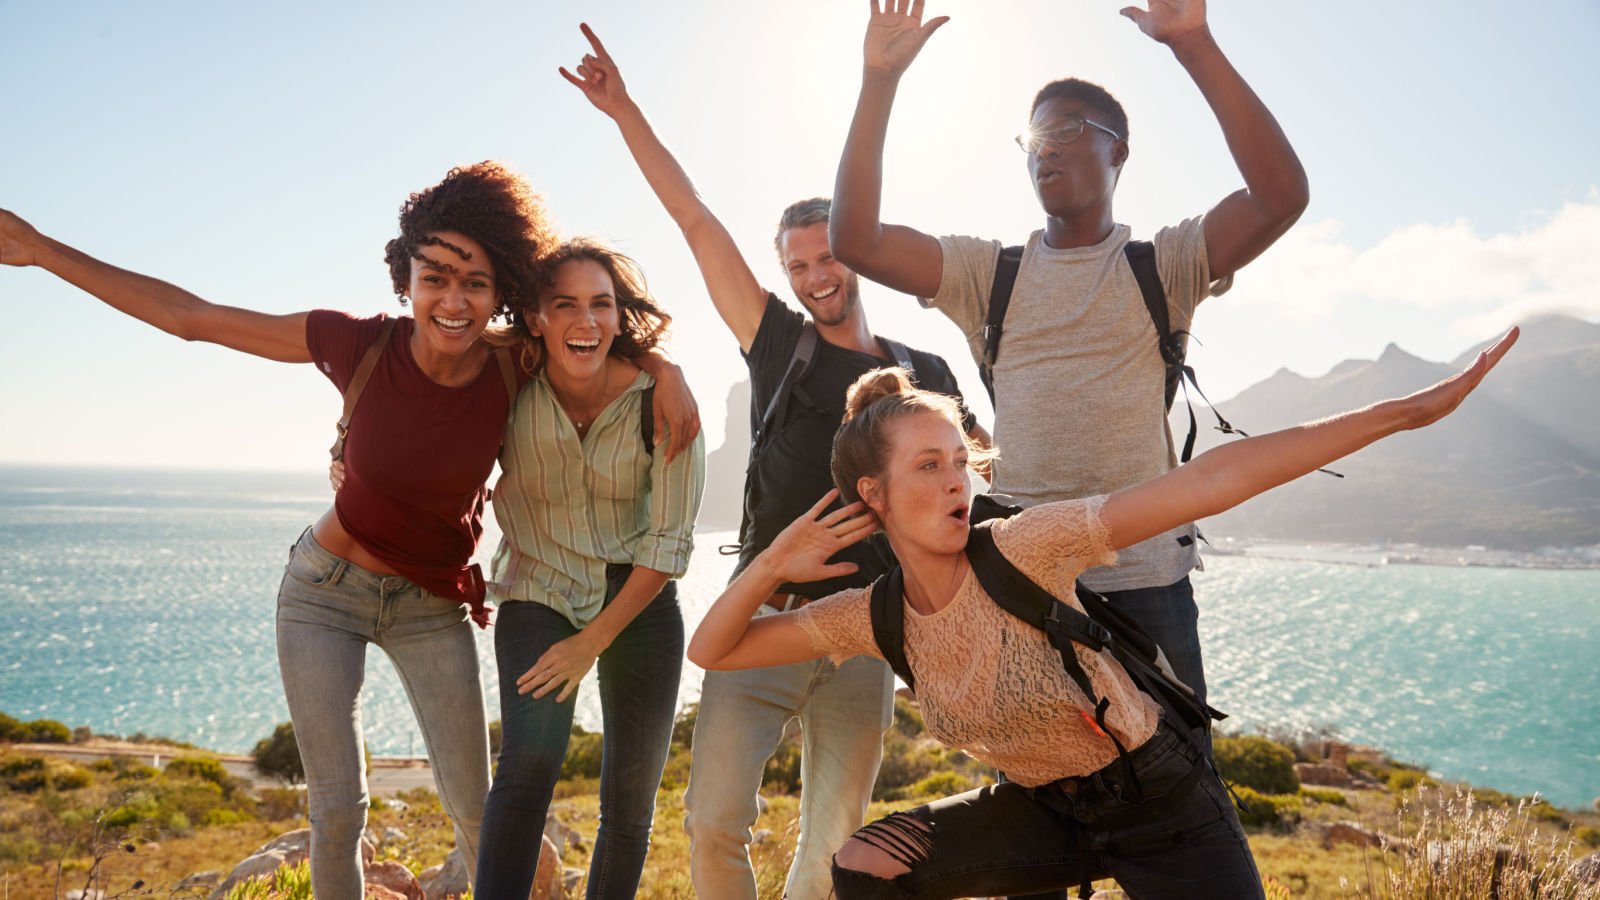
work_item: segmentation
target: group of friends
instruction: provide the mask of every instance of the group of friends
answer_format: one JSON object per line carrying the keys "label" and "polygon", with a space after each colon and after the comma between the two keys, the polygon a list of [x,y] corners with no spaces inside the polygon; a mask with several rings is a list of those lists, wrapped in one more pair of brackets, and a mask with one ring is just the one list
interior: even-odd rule
{"label": "group of friends", "polygon": [[[980,528],[1015,568],[1073,610],[1081,582],[1137,621],[1202,706],[1206,687],[1189,572],[1199,566],[1195,522],[1398,431],[1427,425],[1453,410],[1516,340],[1512,331],[1460,374],[1416,394],[1306,425],[1225,444],[1180,465],[1167,422],[1169,370],[1112,196],[1131,149],[1127,114],[1104,88],[1069,77],[1040,89],[1018,143],[1045,219],[1006,273],[1003,241],[930,235],[880,218],[884,141],[900,78],[945,18],[923,19],[923,0],[872,0],[860,94],[831,199],[804,199],[781,212],[774,245],[801,314],[767,289],[627,91],[617,64],[586,25],[590,51],[565,78],[615,124],[649,186],[677,224],[750,371],[753,436],[735,576],[686,646],[674,581],[688,565],[706,465],[697,415],[680,370],[658,344],[671,320],[630,258],[593,239],[560,240],[529,184],[493,161],[461,167],[406,201],[386,256],[394,291],[411,316],[361,318],[330,310],[274,315],[210,303],[173,285],[92,259],[0,209],[0,264],[42,267],[126,314],[173,334],[284,362],[314,363],[346,398],[334,455],[335,505],[294,543],[278,598],[277,641],[284,687],[307,777],[313,891],[325,900],[362,896],[360,842],[368,805],[358,699],[368,644],[392,658],[410,700],[479,900],[525,899],[536,874],[540,837],[570,735],[578,683],[596,667],[604,722],[599,826],[586,888],[590,899],[633,897],[641,880],[685,656],[705,669],[685,802],[693,886],[708,900],[756,897],[749,852],[764,767],[795,718],[802,728],[800,828],[786,898],[1044,896],[1109,875],[1132,897],[1261,897],[1261,883],[1230,798],[1209,762],[1209,733],[1177,721],[1109,652],[1075,644],[1077,682],[1067,652],[995,602],[967,553]],[[1154,270],[1179,350],[1197,305],[1288,230],[1308,203],[1307,178],[1283,131],[1212,39],[1202,0],[1154,0],[1122,13],[1176,57],[1212,108],[1245,184],[1206,212],[1153,235]],[[905,655],[931,735],[997,769],[1000,782],[863,825],[891,714],[894,681],[877,628],[871,584],[898,566]],[[923,300],[962,329],[992,391],[995,440],[967,410],[947,362],[873,332],[859,299],[859,275]],[[488,625],[492,592],[503,742],[492,776],[472,626]],[[982,527],[971,522],[973,469],[1025,509]],[[504,535],[488,578],[472,563],[496,461],[493,509]],[[1003,322],[989,308],[1007,281]]]}

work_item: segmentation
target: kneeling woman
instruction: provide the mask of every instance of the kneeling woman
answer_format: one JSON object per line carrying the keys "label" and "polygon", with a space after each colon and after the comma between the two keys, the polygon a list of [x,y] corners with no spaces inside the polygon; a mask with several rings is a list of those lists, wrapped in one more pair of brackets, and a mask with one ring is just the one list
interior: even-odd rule
{"label": "kneeling woman", "polygon": [[[826,559],[882,524],[904,570],[904,647],[931,735],[1005,772],[1011,780],[898,813],[862,828],[834,857],[834,883],[840,898],[943,898],[1040,891],[1079,884],[1087,875],[1115,877],[1130,897],[1260,897],[1262,886],[1232,804],[1214,773],[1201,766],[1198,752],[1108,653],[1073,647],[1098,696],[1110,700],[1106,735],[1045,634],[1005,611],[985,594],[968,562],[969,465],[978,455],[963,439],[953,400],[909,388],[899,370],[878,370],[855,383],[834,445],[833,478],[852,505],[820,517],[832,493],[784,532],[719,598],[693,637],[688,658],[709,670],[766,666],[825,656],[881,655],[873,637],[869,588],[842,592],[792,613],[751,619],[756,608],[779,584],[844,574]],[[1081,570],[1114,561],[1115,551],[1181,524],[1219,512],[1400,430],[1423,427],[1453,410],[1515,341],[1514,330],[1461,373],[1422,392],[1326,420],[1223,445],[1154,480],[1106,496],[1041,505],[991,526],[996,545],[1008,560],[1062,602],[1080,610],[1073,584]],[[1121,764],[1112,735],[1128,750],[1129,766]]]}
{"label": "kneeling woman", "polygon": [[703,440],[671,461],[650,446],[647,391],[654,382],[631,361],[653,346],[670,319],[648,296],[638,269],[623,255],[590,241],[567,243],[549,262],[552,284],[543,290],[526,327],[543,346],[545,367],[514,405],[492,506],[505,537],[494,560],[494,589],[503,599],[494,629],[504,733],[499,765],[486,803],[475,895],[480,898],[526,898],[535,875],[547,809],[567,750],[579,682],[598,659],[604,734],[600,818],[587,887],[588,898],[635,896],[648,846],[654,801],[668,752],[685,640],[673,581],[686,570],[704,478]]}

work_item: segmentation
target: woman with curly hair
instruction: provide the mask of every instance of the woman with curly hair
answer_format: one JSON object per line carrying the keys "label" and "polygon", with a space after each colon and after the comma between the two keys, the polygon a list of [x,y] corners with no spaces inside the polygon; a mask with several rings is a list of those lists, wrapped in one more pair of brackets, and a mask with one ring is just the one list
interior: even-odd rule
{"label": "woman with curly hair", "polygon": [[[985,456],[964,439],[953,399],[911,388],[902,369],[877,370],[861,377],[850,390],[844,424],[836,434],[831,466],[837,487],[787,529],[718,598],[693,637],[688,658],[707,669],[750,668],[825,656],[886,655],[873,630],[895,613],[873,614],[873,588],[843,591],[791,613],[751,618],[777,584],[840,575],[850,564],[826,564],[836,551],[883,527],[901,565],[901,648],[932,736],[1006,773],[1010,780],[893,814],[859,830],[834,856],[833,883],[838,898],[944,898],[1032,893],[1112,876],[1130,898],[1262,897],[1261,882],[1229,797],[1185,724],[1172,720],[1109,650],[1059,642],[1001,606],[989,589],[1018,588],[992,565],[973,567],[992,550],[1053,598],[1046,622],[1068,625],[1084,612],[1074,581],[1088,567],[1115,563],[1115,552],[1182,523],[1213,515],[1399,431],[1424,427],[1454,410],[1516,341],[1515,328],[1460,373],[1425,390],[1313,423],[1222,445],[1159,478],[1100,497],[1043,504],[975,528],[970,522],[969,466]],[[823,514],[837,492],[851,504]]]}
{"label": "woman with curly hair", "polygon": [[634,363],[657,339],[671,319],[648,295],[639,268],[623,254],[588,239],[567,243],[549,259],[551,279],[525,317],[526,328],[542,346],[545,365],[514,407],[493,506],[505,538],[495,557],[493,591],[502,598],[495,631],[503,732],[499,764],[484,812],[482,847],[473,891],[480,900],[522,900],[530,894],[548,807],[567,752],[579,681],[598,663],[603,730],[599,828],[590,864],[588,898],[632,898],[637,890],[649,841],[655,798],[669,749],[683,655],[684,635],[674,580],[686,571],[704,478],[703,441],[671,461],[646,444],[648,395],[654,380]]}
{"label": "woman with curly hair", "polygon": [[[307,778],[313,889],[319,898],[359,898],[363,892],[359,846],[368,804],[359,703],[367,644],[375,644],[392,659],[417,716],[443,806],[455,824],[458,846],[472,868],[489,772],[484,709],[470,619],[485,625],[484,578],[470,559],[481,533],[487,479],[496,461],[512,400],[530,375],[485,337],[491,319],[527,305],[547,283],[541,262],[558,244],[544,208],[524,179],[497,163],[486,162],[454,169],[438,184],[410,196],[400,211],[400,234],[385,247],[393,288],[413,316],[358,318],[332,309],[277,315],[211,303],[166,282],[108,265],[47,236],[10,212],[0,210],[0,264],[41,267],[124,313],[183,339],[205,341],[281,362],[314,363],[342,393],[360,400],[340,423],[335,458],[343,457],[348,477],[330,510],[303,533],[293,549],[278,596],[277,641],[282,680]],[[352,384],[359,368],[370,376]]]}

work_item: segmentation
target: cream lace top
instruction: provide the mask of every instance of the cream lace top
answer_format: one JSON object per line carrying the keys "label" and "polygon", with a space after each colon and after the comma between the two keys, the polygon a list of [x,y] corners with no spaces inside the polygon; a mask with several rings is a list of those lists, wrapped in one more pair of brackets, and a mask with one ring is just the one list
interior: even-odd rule
{"label": "cream lace top", "polygon": [[[925,616],[906,605],[905,647],[927,728],[935,738],[1005,772],[1009,779],[1029,787],[1098,771],[1117,759],[1115,745],[1096,727],[1088,700],[1065,672],[1059,655],[1041,632],[1011,615],[990,599],[970,570],[948,606]],[[1075,577],[1088,567],[1115,563],[1108,530],[1099,515],[1105,497],[1044,504],[993,525],[997,546],[1014,565],[1069,606],[1082,609],[1074,593]],[[797,620],[816,650],[838,661],[855,655],[881,656],[872,636],[869,587],[837,593],[800,609]],[[1098,694],[1110,701],[1105,722],[1130,751],[1153,735],[1159,715],[1157,703],[1138,689],[1110,654],[1076,647],[1078,659]]]}

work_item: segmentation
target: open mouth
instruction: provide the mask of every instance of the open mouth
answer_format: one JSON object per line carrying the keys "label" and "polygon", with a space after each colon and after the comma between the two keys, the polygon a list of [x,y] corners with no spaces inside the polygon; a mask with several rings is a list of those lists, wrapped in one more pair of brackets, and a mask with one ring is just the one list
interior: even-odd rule
{"label": "open mouth", "polygon": [[437,316],[431,316],[431,321],[439,330],[449,335],[456,336],[465,334],[471,328],[472,320],[467,318],[448,318]]}
{"label": "open mouth", "polygon": [[969,514],[969,508],[965,503],[950,511],[949,516],[955,519],[963,525],[967,523]]}
{"label": "open mouth", "polygon": [[1054,170],[1041,170],[1037,175],[1036,180],[1038,184],[1042,185],[1050,183],[1058,179],[1059,173]]}
{"label": "open mouth", "polygon": [[822,304],[834,299],[838,294],[841,286],[835,285],[827,289],[811,293],[810,297],[814,303]]}
{"label": "open mouth", "polygon": [[597,337],[589,339],[570,339],[564,342],[569,352],[580,358],[592,358],[597,352],[601,342]]}

